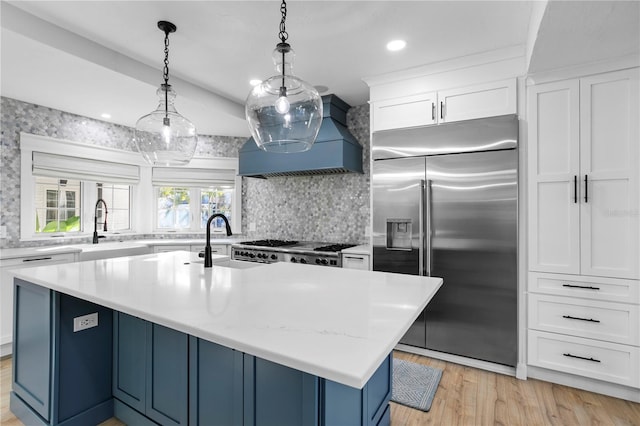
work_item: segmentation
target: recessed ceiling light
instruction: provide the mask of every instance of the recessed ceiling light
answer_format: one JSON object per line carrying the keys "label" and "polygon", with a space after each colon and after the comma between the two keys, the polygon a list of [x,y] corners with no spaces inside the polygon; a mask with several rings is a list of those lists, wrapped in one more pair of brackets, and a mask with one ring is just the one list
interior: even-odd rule
{"label": "recessed ceiling light", "polygon": [[255,86],[261,83],[262,81],[263,80],[255,79],[251,79],[249,83],[251,84],[249,85]]}
{"label": "recessed ceiling light", "polygon": [[101,117],[105,119],[110,119],[111,117],[111,115],[107,113],[103,113],[102,112]]}
{"label": "recessed ceiling light", "polygon": [[386,48],[390,51],[398,51],[404,49],[406,46],[406,41],[402,40],[393,40],[389,42],[388,42],[386,46]]}

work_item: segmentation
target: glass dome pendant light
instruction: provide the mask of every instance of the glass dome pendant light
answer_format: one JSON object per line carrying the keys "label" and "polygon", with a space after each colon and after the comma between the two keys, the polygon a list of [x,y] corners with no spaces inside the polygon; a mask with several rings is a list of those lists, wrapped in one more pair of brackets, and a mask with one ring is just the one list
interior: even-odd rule
{"label": "glass dome pendant light", "polygon": [[196,129],[193,123],[178,113],[174,105],[176,94],[169,82],[169,62],[168,58],[169,50],[169,34],[176,31],[176,26],[170,22],[164,21],[158,21],[158,28],[165,33],[164,46],[164,54],[165,52],[163,75],[164,82],[156,92],[159,98],[159,104],[156,110],[140,118],[135,125],[134,140],[139,150],[147,162],[155,166],[179,166],[188,164],[193,156],[197,145],[197,136]]}
{"label": "glass dome pendant light", "polygon": [[245,114],[253,138],[258,147],[269,152],[291,153],[306,151],[310,149],[315,141],[322,121],[323,111],[323,103],[318,91],[310,84],[290,74],[295,53],[286,41],[288,37],[285,25],[287,11],[286,6],[286,1],[282,0],[280,9],[282,15],[279,34],[280,41],[273,52],[272,56],[277,70],[280,74],[274,76],[253,87],[247,98],[245,108]]}

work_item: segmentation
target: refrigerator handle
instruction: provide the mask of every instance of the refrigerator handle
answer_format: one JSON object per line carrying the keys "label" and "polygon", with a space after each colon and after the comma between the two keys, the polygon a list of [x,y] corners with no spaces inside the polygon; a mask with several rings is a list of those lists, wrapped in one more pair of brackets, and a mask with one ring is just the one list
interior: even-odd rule
{"label": "refrigerator handle", "polygon": [[425,275],[424,255],[425,241],[424,235],[425,235],[424,223],[425,221],[424,209],[425,203],[425,180],[420,180],[420,192],[419,215],[419,268],[418,275],[423,276]]}
{"label": "refrigerator handle", "polygon": [[431,224],[432,198],[432,193],[431,189],[432,184],[432,180],[427,180],[426,183],[424,192],[425,200],[425,215],[423,218],[425,225],[425,240],[426,262],[426,276],[431,276],[432,262],[432,228]]}

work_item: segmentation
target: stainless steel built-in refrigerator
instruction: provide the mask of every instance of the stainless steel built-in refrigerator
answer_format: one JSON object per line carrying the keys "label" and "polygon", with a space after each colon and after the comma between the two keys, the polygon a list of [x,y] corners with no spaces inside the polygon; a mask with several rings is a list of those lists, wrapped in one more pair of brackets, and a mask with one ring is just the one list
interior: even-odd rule
{"label": "stainless steel built-in refrigerator", "polygon": [[400,342],[405,344],[511,366],[516,366],[517,356],[517,157],[518,122],[516,116],[511,115],[424,127],[376,132],[372,140],[373,172],[373,270],[442,277],[445,283]]}

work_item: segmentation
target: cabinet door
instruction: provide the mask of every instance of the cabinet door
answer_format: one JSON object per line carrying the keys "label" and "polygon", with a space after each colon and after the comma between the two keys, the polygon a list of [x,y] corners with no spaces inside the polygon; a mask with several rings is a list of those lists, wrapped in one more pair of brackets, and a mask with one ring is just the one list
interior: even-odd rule
{"label": "cabinet door", "polygon": [[14,392],[44,419],[48,421],[51,415],[51,382],[52,378],[51,369],[52,343],[54,339],[54,328],[51,324],[52,316],[52,302],[53,294],[50,290],[18,279],[15,288],[15,311],[16,323],[13,360],[14,358],[12,388]]}
{"label": "cabinet door", "polygon": [[163,425],[186,425],[188,421],[188,336],[181,332],[152,323],[147,323],[147,354],[146,373],[147,377],[146,400],[146,416]]}
{"label": "cabinet door", "polygon": [[145,413],[146,389],[146,370],[147,322],[141,319],[122,313],[114,312],[114,329],[113,352],[114,359],[113,378],[113,395],[141,413]]}
{"label": "cabinet door", "polygon": [[226,426],[241,426],[243,422],[243,353],[191,336],[189,350],[189,394],[190,425]]}
{"label": "cabinet door", "polygon": [[638,265],[640,257],[639,245],[640,197],[639,175],[640,153],[639,146],[638,69],[604,74],[582,79],[580,83],[581,139],[580,143],[581,183],[584,192],[581,205],[581,233],[582,237],[581,274],[625,278],[640,278]]}
{"label": "cabinet door", "polygon": [[529,164],[529,241],[529,269],[535,271],[580,274],[580,240],[579,147],[579,89],[578,80],[533,86],[529,90]]}
{"label": "cabinet door", "polygon": [[404,128],[434,124],[437,122],[436,105],[436,93],[427,93],[397,99],[375,102],[372,107],[372,132],[377,131]]}
{"label": "cabinet door", "polygon": [[441,123],[487,117],[510,114],[514,114],[517,112],[516,99],[516,79],[510,79],[502,81],[488,83],[486,84],[441,91],[438,92],[438,115],[437,119]]}
{"label": "cabinet door", "polygon": [[318,424],[318,377],[272,362],[244,354],[244,410],[245,424],[260,426],[276,425],[281,426],[314,426]]}
{"label": "cabinet door", "polygon": [[11,354],[11,346],[13,331],[13,277],[10,272],[12,269],[72,262],[76,261],[74,253],[64,253],[66,254],[46,255],[39,255],[10,259],[6,259],[1,262],[0,273],[0,345],[2,345],[2,350],[0,356],[5,356]]}

